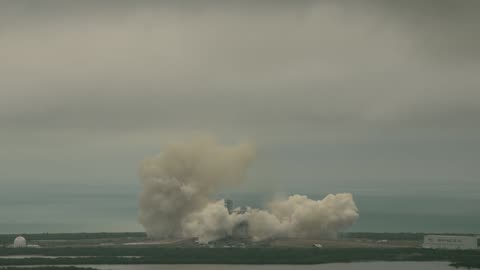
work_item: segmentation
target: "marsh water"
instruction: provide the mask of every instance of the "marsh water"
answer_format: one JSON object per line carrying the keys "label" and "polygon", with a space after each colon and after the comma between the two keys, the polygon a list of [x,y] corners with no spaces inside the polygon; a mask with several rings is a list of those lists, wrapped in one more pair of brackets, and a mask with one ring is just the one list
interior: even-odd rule
{"label": "marsh water", "polygon": [[448,262],[363,262],[359,263],[340,263],[311,265],[226,265],[196,264],[184,265],[180,264],[170,265],[89,265],[87,266],[103,270],[245,270],[243,269],[252,270],[383,270],[387,269],[392,270],[451,270],[456,268],[449,266]]}

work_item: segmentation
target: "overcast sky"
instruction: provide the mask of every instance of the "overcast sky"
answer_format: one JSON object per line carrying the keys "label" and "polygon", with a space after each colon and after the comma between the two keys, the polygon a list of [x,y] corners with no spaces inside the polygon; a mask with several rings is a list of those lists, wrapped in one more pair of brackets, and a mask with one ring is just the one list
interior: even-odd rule
{"label": "overcast sky", "polygon": [[455,190],[464,186],[480,188],[480,0],[393,1],[248,1],[36,1],[4,0],[0,5],[0,185],[85,182],[106,185],[139,185],[136,175],[138,164],[144,157],[158,153],[167,142],[199,133],[211,133],[226,143],[248,140],[257,143],[258,157],[245,190],[313,192],[411,188],[417,186]]}

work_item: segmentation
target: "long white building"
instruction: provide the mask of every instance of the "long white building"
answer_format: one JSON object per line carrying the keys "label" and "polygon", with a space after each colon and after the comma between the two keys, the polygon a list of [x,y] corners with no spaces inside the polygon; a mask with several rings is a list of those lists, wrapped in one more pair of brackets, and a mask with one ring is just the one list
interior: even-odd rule
{"label": "long white building", "polygon": [[423,248],[440,249],[459,249],[463,250],[470,249],[477,249],[478,247],[477,241],[477,237],[473,236],[464,236],[442,235],[425,235],[424,238]]}

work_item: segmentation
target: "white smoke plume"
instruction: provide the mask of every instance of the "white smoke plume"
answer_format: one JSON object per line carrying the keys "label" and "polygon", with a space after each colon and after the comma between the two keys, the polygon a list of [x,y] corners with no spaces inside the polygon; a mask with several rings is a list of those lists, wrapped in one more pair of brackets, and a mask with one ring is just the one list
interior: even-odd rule
{"label": "white smoke plume", "polygon": [[204,243],[232,235],[235,226],[241,223],[247,223],[249,236],[255,241],[275,237],[321,237],[330,238],[335,237],[337,232],[350,226],[358,219],[358,211],[351,194],[346,193],[334,195],[329,195],[322,200],[316,201],[300,195],[293,195],[284,200],[273,200],[265,210],[248,208],[244,211],[235,211],[231,213],[225,208],[223,200],[213,202],[209,199],[215,192],[225,187],[240,184],[245,179],[247,171],[255,156],[255,147],[249,144],[242,144],[235,146],[222,146],[211,137],[201,137],[186,143],[169,145],[159,156],[146,159],[140,166],[140,176],[143,187],[140,199],[140,221],[149,236],[155,238],[170,238],[193,237]]}
{"label": "white smoke plume", "polygon": [[211,137],[199,137],[188,143],[169,145],[159,156],[146,159],[140,166],[140,175],[143,186],[143,191],[140,198],[140,221],[145,228],[148,235],[155,237],[168,238],[184,236],[184,223],[189,215],[200,211],[208,205],[210,196],[217,190],[227,186],[238,184],[245,178],[247,170],[255,155],[255,150],[253,146],[248,144],[243,144],[235,146],[221,146]]}

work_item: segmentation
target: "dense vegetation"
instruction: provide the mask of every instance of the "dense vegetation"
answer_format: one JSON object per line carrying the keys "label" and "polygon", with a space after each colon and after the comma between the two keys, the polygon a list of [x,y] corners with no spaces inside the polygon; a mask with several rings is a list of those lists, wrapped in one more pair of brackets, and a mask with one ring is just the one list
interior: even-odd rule
{"label": "dense vegetation", "polygon": [[30,267],[4,267],[0,266],[0,270],[97,270],[93,268],[88,268],[69,266],[50,266]]}
{"label": "dense vegetation", "polygon": [[[0,265],[60,265],[95,264],[174,264],[178,263],[185,264],[315,264],[341,262],[380,261],[448,261],[460,266],[474,266],[479,264],[480,251],[476,250],[461,251],[457,250],[440,250],[397,248],[382,249],[378,248],[353,248],[331,249],[305,248],[200,248],[65,248],[63,249],[23,249],[21,254],[40,254],[52,256],[98,256],[87,258],[38,258],[12,259],[4,258],[0,259]],[[0,249],[0,255],[12,254],[13,249]],[[138,257],[117,257],[119,256],[140,256]]]}
{"label": "dense vegetation", "polygon": [[[67,247],[57,248],[53,246],[49,248],[30,248],[22,249],[0,248],[0,256],[13,255],[32,255],[59,256],[59,258],[28,258],[22,259],[0,258],[0,265],[75,265],[98,264],[171,264],[179,263],[186,264],[221,264],[315,264],[341,262],[376,261],[448,261],[457,267],[472,267],[480,268],[480,250],[459,251],[455,250],[433,250],[414,248],[343,248],[339,249],[297,248],[207,248],[175,247],[131,246],[92,247]],[[143,233],[90,233],[46,234],[24,234],[30,243],[42,240],[52,241],[57,240],[68,240],[67,242],[98,240],[102,243],[113,239],[132,238],[143,239],[147,236]],[[407,240],[420,241],[424,238],[424,233],[369,233],[351,232],[341,234],[339,238],[349,238],[379,240]],[[0,235],[0,244],[6,245],[11,244],[16,235]],[[63,256],[92,256],[88,258],[61,257]],[[71,268],[56,268],[53,270],[79,270]],[[46,267],[38,270],[49,270],[53,268]]]}
{"label": "dense vegetation", "polygon": [[[350,232],[346,233],[342,233],[338,236],[341,238],[353,238],[360,239],[381,240],[406,240],[419,241],[423,240],[424,236],[432,233],[382,233],[362,232]],[[439,233],[442,235],[464,235],[471,236],[474,234],[459,234],[443,233]]]}

